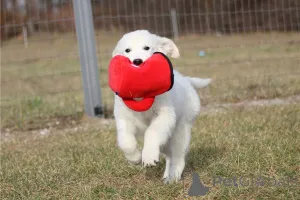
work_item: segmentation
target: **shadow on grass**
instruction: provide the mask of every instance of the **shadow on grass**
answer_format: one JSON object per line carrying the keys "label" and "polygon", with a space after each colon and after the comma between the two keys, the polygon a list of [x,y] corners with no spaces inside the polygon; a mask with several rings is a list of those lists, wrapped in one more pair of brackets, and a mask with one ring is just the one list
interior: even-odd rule
{"label": "shadow on grass", "polygon": [[[186,165],[183,173],[183,177],[195,171],[202,170],[208,166],[223,155],[224,151],[225,150],[220,148],[214,147],[193,147],[195,148],[191,148],[186,158]],[[148,168],[146,169],[145,176],[149,179],[162,179],[165,167],[165,160],[166,159],[162,158],[159,163],[159,164],[154,167]]]}
{"label": "shadow on grass", "polygon": [[194,147],[196,148],[191,148],[187,156],[186,161],[186,166],[185,171],[187,171],[189,172],[203,169],[209,165],[224,154],[224,149],[219,148],[215,147]]}
{"label": "shadow on grass", "polygon": [[159,163],[155,166],[147,168],[146,169],[145,175],[147,179],[154,180],[162,180],[163,172],[164,174],[165,164],[165,159],[163,158],[161,158]]}

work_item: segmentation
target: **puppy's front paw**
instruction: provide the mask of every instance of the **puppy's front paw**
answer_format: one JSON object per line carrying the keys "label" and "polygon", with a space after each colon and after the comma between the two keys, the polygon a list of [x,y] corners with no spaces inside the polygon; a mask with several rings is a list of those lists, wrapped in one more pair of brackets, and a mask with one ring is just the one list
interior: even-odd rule
{"label": "puppy's front paw", "polygon": [[155,166],[159,161],[159,148],[157,147],[148,148],[150,147],[144,147],[143,151],[142,152],[142,162],[144,167],[151,166]]}
{"label": "puppy's front paw", "polygon": [[136,165],[140,164],[141,160],[141,152],[137,150],[133,153],[131,154],[125,154],[126,159],[131,163],[135,165]]}
{"label": "puppy's front paw", "polygon": [[164,184],[171,184],[179,182],[181,179],[181,177],[177,175],[173,176],[171,175],[167,175],[169,176],[164,177]]}
{"label": "puppy's front paw", "polygon": [[169,171],[169,172],[166,177],[163,178],[165,178],[164,182],[165,184],[169,184],[176,183],[180,181],[182,177],[182,173],[184,166],[184,164],[176,166],[173,166]]}

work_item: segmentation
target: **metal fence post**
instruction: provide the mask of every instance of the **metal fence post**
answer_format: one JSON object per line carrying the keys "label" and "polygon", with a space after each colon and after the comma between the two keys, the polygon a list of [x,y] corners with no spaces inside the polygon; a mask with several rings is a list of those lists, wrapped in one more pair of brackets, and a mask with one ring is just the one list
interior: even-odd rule
{"label": "metal fence post", "polygon": [[77,37],[80,56],[81,70],[83,83],[84,93],[85,111],[88,116],[95,117],[99,117],[103,116],[103,106],[101,100],[101,95],[99,74],[97,62],[96,48],[95,43],[95,36],[93,20],[91,2],[90,0],[73,0],[73,6],[74,10],[76,31]]}
{"label": "metal fence post", "polygon": [[177,19],[177,14],[175,9],[173,7],[170,11],[171,21],[172,24],[171,25],[172,27],[173,37],[175,41],[178,40],[179,36],[178,24]]}

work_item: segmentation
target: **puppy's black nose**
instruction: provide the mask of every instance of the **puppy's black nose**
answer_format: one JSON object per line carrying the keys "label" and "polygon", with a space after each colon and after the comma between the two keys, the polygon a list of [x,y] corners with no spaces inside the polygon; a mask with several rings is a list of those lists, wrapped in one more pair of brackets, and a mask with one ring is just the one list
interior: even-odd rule
{"label": "puppy's black nose", "polygon": [[133,64],[134,64],[138,66],[142,64],[143,62],[143,60],[141,59],[135,59],[133,60]]}

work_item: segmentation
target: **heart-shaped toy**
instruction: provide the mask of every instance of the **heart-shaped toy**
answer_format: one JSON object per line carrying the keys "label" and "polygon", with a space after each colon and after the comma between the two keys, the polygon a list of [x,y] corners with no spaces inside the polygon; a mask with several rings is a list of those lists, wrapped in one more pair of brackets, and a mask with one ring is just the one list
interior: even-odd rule
{"label": "heart-shaped toy", "polygon": [[[109,64],[109,85],[111,89],[115,92],[115,94],[122,98],[123,101],[127,107],[135,111],[141,112],[150,109],[154,102],[156,96],[164,93],[168,91],[173,87],[174,81],[174,77],[172,64],[166,55],[160,52],[155,52],[151,57],[146,60],[139,66],[135,66],[127,57],[119,55],[113,57]],[[135,99],[139,98],[139,100]]]}

